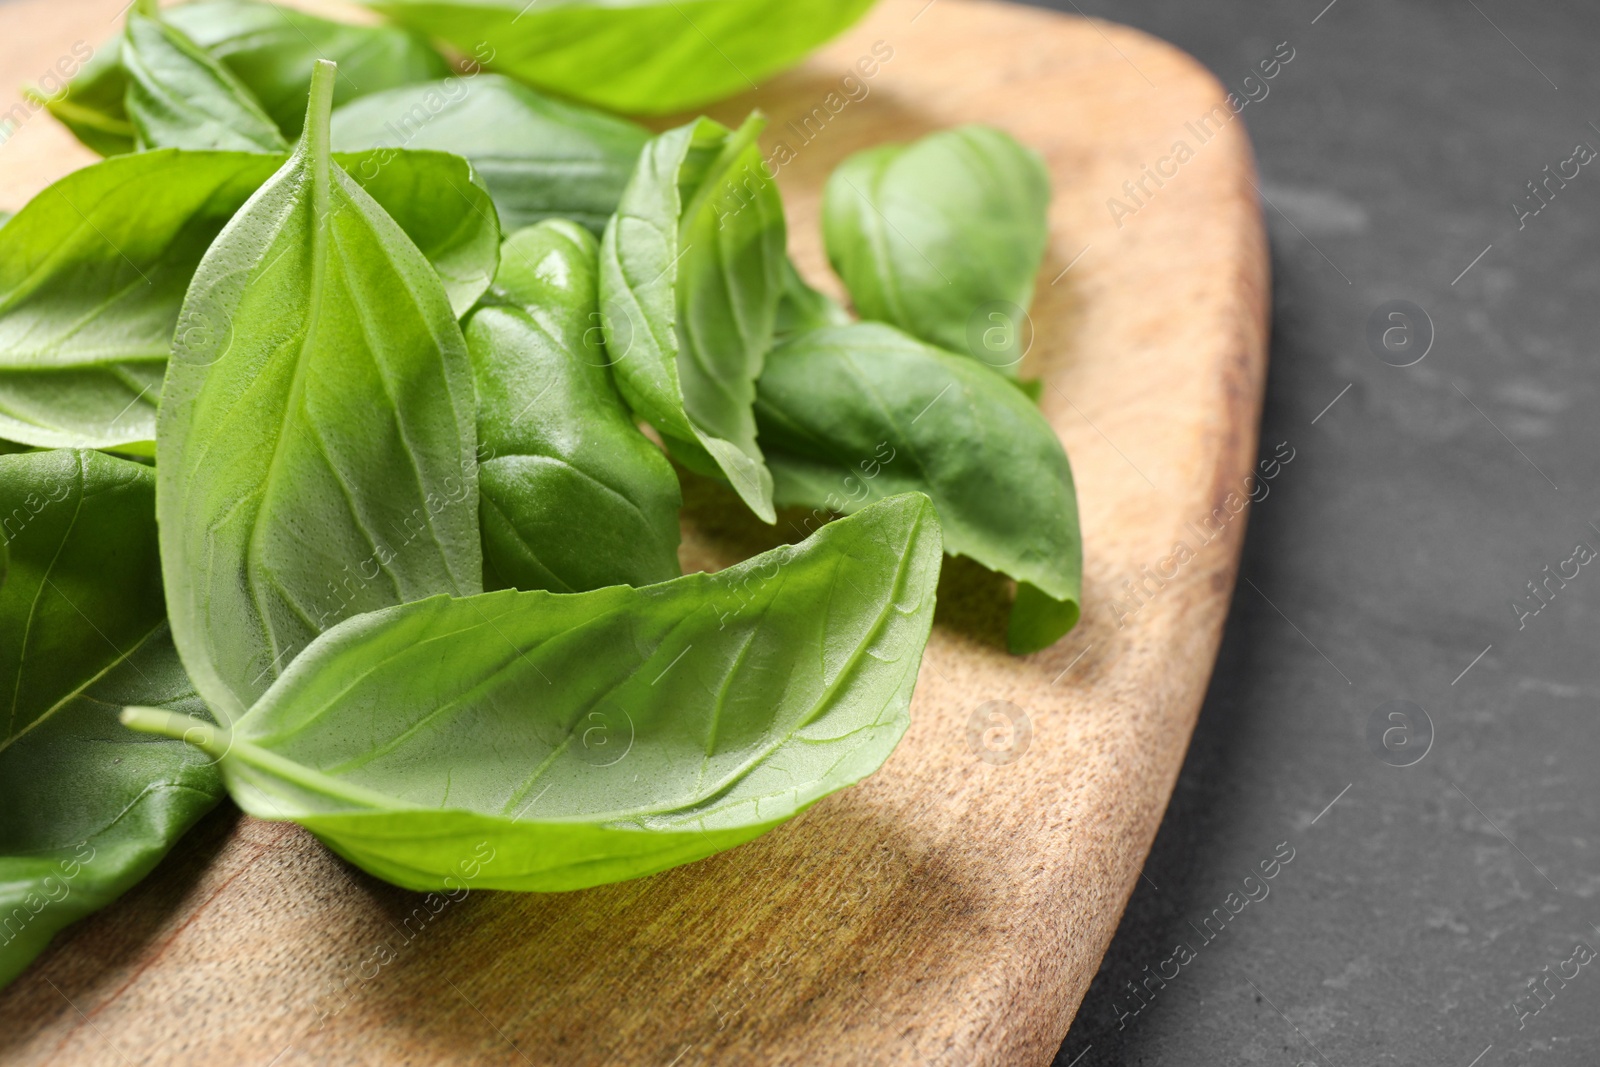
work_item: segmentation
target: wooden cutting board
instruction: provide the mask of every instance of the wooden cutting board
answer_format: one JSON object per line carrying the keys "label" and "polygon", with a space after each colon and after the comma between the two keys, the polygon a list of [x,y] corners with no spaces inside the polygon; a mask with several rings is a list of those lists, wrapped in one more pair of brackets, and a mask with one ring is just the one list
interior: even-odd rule
{"label": "wooden cutting board", "polygon": [[[1032,312],[1036,338],[1024,369],[1047,380],[1041,407],[1064,440],[1076,471],[1085,544],[1084,622],[1050,651],[1017,660],[1002,649],[1008,593],[1000,580],[962,561],[948,561],[907,737],[879,774],[745,848],[640,881],[550,897],[474,891],[454,902],[396,890],[346,866],[300,829],[218,811],[128,897],[67,933],[0,998],[0,1060],[10,1064],[703,1064],[1046,1064],[1056,1051],[1117,924],[1170,795],[1211,670],[1234,581],[1246,517],[1235,513],[1253,467],[1265,365],[1268,271],[1249,144],[1216,82],[1187,55],[1130,29],[991,2],[884,0],[864,22],[794,71],[714,111],[731,119],[758,103],[773,118],[766,145],[787,141],[794,155],[780,170],[797,261],[814,280],[827,279],[817,231],[819,187],[848,152],[963,122],[995,123],[1043,153],[1054,176],[1050,245]],[[0,7],[0,85],[34,81],[78,40],[94,46],[115,31],[119,0],[22,0]],[[93,159],[46,115],[31,115],[0,149],[0,208],[15,208],[52,179]],[[691,483],[685,515],[687,565],[724,566],[776,540],[712,485]]]}

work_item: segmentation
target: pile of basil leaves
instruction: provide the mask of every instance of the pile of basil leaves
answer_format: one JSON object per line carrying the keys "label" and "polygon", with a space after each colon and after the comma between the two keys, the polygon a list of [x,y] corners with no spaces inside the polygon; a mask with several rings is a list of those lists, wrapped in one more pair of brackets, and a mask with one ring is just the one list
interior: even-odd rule
{"label": "pile of basil leaves", "polygon": [[[858,16],[871,0],[698,0],[691,23],[676,2],[389,0],[374,4],[399,25],[349,26],[251,0],[203,0],[162,13],[146,1],[47,107],[105,159],[53,183],[0,228],[0,679],[10,700],[0,743],[0,984],[13,978],[58,930],[132,886],[224,792],[255,817],[298,822],[363,870],[414,890],[456,886],[475,857],[473,887],[551,891],[640,876],[741,844],[878,768],[904,732],[945,550],[1016,579],[1009,646],[1019,654],[1049,646],[1077,621],[1081,558],[1068,459],[1016,371],[1016,332],[1044,251],[1048,179],[1039,157],[996,130],[969,126],[852,156],[825,188],[824,242],[862,321],[802,282],[787,258],[783,205],[758,148],[759,115],[732,130],[705,117],[658,134],[602,110],[667,113],[725,95],[792,61]],[[722,480],[763,521],[798,505],[797,541],[715,574],[679,572],[679,469]],[[470,50],[506,74],[447,64],[421,34]]]}

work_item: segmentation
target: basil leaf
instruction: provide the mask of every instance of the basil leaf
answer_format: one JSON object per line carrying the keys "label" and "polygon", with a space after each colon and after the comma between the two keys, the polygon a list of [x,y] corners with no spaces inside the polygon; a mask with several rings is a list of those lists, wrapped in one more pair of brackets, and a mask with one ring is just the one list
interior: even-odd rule
{"label": "basil leaf", "polygon": [[[162,378],[185,290],[206,249],[231,216],[286,159],[262,154],[186,152],[169,149],[116,157],[73,172],[41,192],[0,230],[0,436],[43,447],[117,447],[153,439]],[[431,257],[459,314],[467,310],[488,285],[498,257],[498,229],[489,197],[464,161],[441,153],[406,151],[337,157]]]}
{"label": "basil leaf", "polygon": [[1040,156],[991,126],[967,125],[928,136],[912,144],[877,147],[850,156],[832,173],[824,189],[823,232],[828,255],[862,317],[886,322],[950,351],[968,354],[1012,378],[1032,336],[1026,313],[1047,242],[1049,175]]}
{"label": "basil leaf", "polygon": [[480,518],[484,547],[485,587],[578,592],[617,584],[648,585],[678,576],[680,489],[667,457],[638,430],[611,381],[597,303],[597,242],[589,232],[571,221],[548,221],[515,233],[505,241],[492,304],[475,310],[464,326],[474,369],[478,404]]}
{"label": "basil leaf", "polygon": [[1006,574],[1019,582],[1008,635],[1010,650],[1019,655],[1049,646],[1074,626],[1080,613],[1081,549],[1074,485],[1068,460],[1054,431],[1022,391],[968,359],[932,348],[882,324],[862,323],[806,333],[770,352],[760,384],[756,411],[780,503],[849,512],[879,498],[914,490],[928,494],[939,511],[947,550]]}
{"label": "basil leaf", "polygon": [[245,810],[262,818],[298,821],[357,866],[408,889],[434,889],[459,884],[464,860],[483,860],[475,885],[511,890],[569,890],[640,876],[695,860],[749,840],[880,767],[902,735],[932,615],[941,554],[938,524],[927,498],[909,494],[829,525],[802,545],[782,547],[716,574],[697,573],[643,589],[615,587],[575,595],[505,591],[463,599],[435,598],[351,619],[318,639],[229,734],[177,716],[130,708],[123,719],[142,729],[194,739],[219,756],[229,790]]}
{"label": "basil leaf", "polygon": [[206,714],[177,660],[164,620],[154,516],[154,475],[147,467],[94,452],[50,451],[0,457],[0,527],[10,568],[0,589],[0,688],[6,695],[0,734],[0,986],[14,978],[60,929],[110,902],[148,873],[182,834],[221,797],[223,783],[211,761],[176,741],[151,742],[118,723],[115,712],[126,703],[153,704],[194,717]]}
{"label": "basil leaf", "polygon": [[44,107],[82,143],[102,156],[134,152],[136,132],[126,113],[125,102],[127,76],[120,59],[121,40],[119,36],[96,50],[80,42],[71,47],[72,58],[82,64],[65,87],[46,92],[39,88],[28,88],[24,92],[30,101]]}
{"label": "basil leaf", "polygon": [[317,58],[338,63],[338,77],[332,94],[335,107],[359,97],[404,85],[442,78],[451,72],[445,60],[419,37],[398,27],[353,25],[320,18],[292,8],[249,0],[205,0],[183,4],[163,14],[167,22],[185,33],[226,68],[252,93],[285,136],[299,136],[307,109],[307,87]]}
{"label": "basil leaf", "polygon": [[120,57],[128,77],[125,106],[140,148],[169,147],[203,150],[282,152],[289,147],[276,126],[245,87],[237,79],[181,31],[158,20],[153,0],[143,0],[129,14]]}
{"label": "basil leaf", "polygon": [[440,281],[418,249],[377,203],[331,159],[326,144],[334,64],[319,62],[313,77],[306,131],[292,158],[264,184],[210,246],[185,295],[158,419],[157,464],[162,567],[175,642],[200,693],[224,722],[237,718],[313,637],[345,616],[441,592],[475,593],[481,586],[471,369],[459,327]]}
{"label": "basil leaf", "polygon": [[751,88],[768,75],[792,65],[814,48],[851,25],[871,6],[872,0],[645,0],[582,0],[530,4],[523,0],[365,0],[395,21],[469,51],[487,46],[493,51],[483,61],[538,87],[617,111],[638,114],[665,114],[689,109]]}
{"label": "basil leaf", "polygon": [[700,473],[725,476],[756,515],[774,522],[771,479],[757,443],[751,406],[765,351],[770,347],[783,280],[786,235],[781,202],[755,142],[763,121],[754,114],[735,132],[705,117],[660,135],[647,145],[602,240],[599,295],[619,388],[633,410],[662,434],[676,457]]}
{"label": "basil leaf", "polygon": [[332,143],[337,150],[382,147],[428,148],[451,152],[470,160],[493,196],[503,225],[509,232],[550,217],[571,218],[599,235],[615,209],[649,133],[637,124],[591,109],[552,99],[500,75],[478,74],[375,93],[335,110],[332,122]]}

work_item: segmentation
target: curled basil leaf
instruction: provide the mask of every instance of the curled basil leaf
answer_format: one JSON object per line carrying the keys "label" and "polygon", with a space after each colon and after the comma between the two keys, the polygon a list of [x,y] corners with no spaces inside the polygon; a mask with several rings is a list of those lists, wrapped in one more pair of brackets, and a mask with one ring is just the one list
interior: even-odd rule
{"label": "curled basil leaf", "polygon": [[442,283],[414,243],[331,157],[326,143],[334,65],[319,62],[313,77],[306,131],[292,158],[264,184],[209,247],[184,298],[158,419],[157,459],[162,568],[174,639],[199,692],[224,722],[236,719],[316,635],[349,615],[441,592],[470,593],[481,587],[471,366]]}
{"label": "curled basil leaf", "polygon": [[415,34],[393,26],[349,24],[320,18],[290,7],[253,0],[200,0],[164,12],[165,21],[179,28],[230,71],[251,92],[286,137],[299,136],[307,109],[307,87],[317,59],[335,61],[339,74],[333,91],[334,106],[399,86],[445,78],[450,69],[444,59]]}
{"label": "curled basil leaf", "polygon": [[774,521],[771,477],[761,458],[751,406],[764,355],[770,346],[783,284],[786,234],[781,202],[755,142],[763,121],[754,114],[735,132],[705,117],[661,135],[648,143],[603,239],[600,264],[600,298],[616,380],[631,409],[660,432],[677,458],[700,473],[725,477],[750,508],[766,522]]}
{"label": "curled basil leaf", "polygon": [[[200,0],[161,11],[162,22],[179,32],[228,70],[278,127],[285,138],[299,135],[306,108],[306,89],[314,62],[322,57],[340,63],[340,77],[334,92],[335,105],[401,85],[441,78],[449,73],[448,63],[417,36],[397,27],[352,25],[315,17],[299,10],[253,0]],[[69,61],[76,72],[64,88],[59,84],[28,89],[28,97],[46,107],[83,143],[103,156],[134,152],[136,133],[125,103],[129,75],[121,60],[119,40],[95,50],[81,43],[73,47]]]}
{"label": "curled basil leaf", "polygon": [[289,147],[277,127],[242,83],[180,30],[159,20],[154,0],[143,0],[129,14],[120,57],[127,76],[125,106],[140,148],[168,147],[204,150],[283,152]]}
{"label": "curled basil leaf", "polygon": [[862,317],[885,322],[950,351],[967,354],[1013,378],[1032,338],[1026,313],[1048,239],[1049,176],[1041,157],[998,129],[971,124],[933,134],[912,144],[875,147],[849,157],[832,173],[824,189],[823,232],[828,255]]}
{"label": "curled basil leaf", "polygon": [[[153,439],[162,379],[185,289],[208,246],[242,204],[284,161],[285,157],[251,153],[189,152],[168,149],[117,157],[75,171],[42,191],[0,230],[0,437],[44,447],[121,447]],[[498,230],[490,197],[464,161],[440,152],[404,152],[344,154],[337,159],[373,195],[432,260],[459,314],[469,308],[491,281],[498,254]]]}
{"label": "curled basil leaf", "polygon": [[1080,613],[1081,547],[1074,487],[1069,462],[1053,429],[1022,392],[970,359],[937,350],[882,324],[861,323],[805,333],[770,353],[760,382],[756,411],[780,503],[848,513],[882,497],[916,490],[930,495],[940,515],[947,550],[1004,573],[1019,582],[1007,639],[1012,652],[1022,654],[1049,646],[1074,626]]}
{"label": "curled basil leaf", "polygon": [[759,80],[798,61],[812,49],[851,25],[871,6],[872,0],[681,0],[569,0],[559,3],[528,3],[524,0],[365,0],[394,21],[469,51],[489,47],[481,60],[530,84],[616,111],[637,114],[663,114],[690,109],[757,86]]}
{"label": "curled basil leaf", "polygon": [[230,792],[245,810],[264,819],[293,819],[364,870],[410,889],[437,889],[459,884],[465,861],[480,861],[474,885],[511,890],[569,890],[635,877],[701,858],[749,840],[879,768],[907,728],[909,704],[931,621],[941,554],[938,522],[926,497],[908,494],[827,526],[800,546],[785,546],[715,574],[697,573],[643,589],[615,587],[575,595],[505,591],[461,599],[435,598],[351,619],[319,638],[231,731],[217,731],[170,713],[129,708],[124,721],[169,736],[186,736],[219,757]]}
{"label": "curled basil leaf", "polygon": [[223,785],[212,760],[175,741],[151,742],[118,723],[117,712],[125,703],[150,704],[190,716],[206,715],[179,663],[164,620],[154,513],[154,475],[147,467],[94,452],[58,451],[0,456],[0,559],[10,558],[0,598],[0,787],[0,986],[14,978],[60,929],[109,903],[148,873],[181,835],[221,797]]}
{"label": "curled basil leaf", "polygon": [[475,375],[478,405],[480,517],[484,544],[485,587],[579,592],[617,584],[646,585],[678,577],[679,510],[681,499],[677,477],[665,455],[638,430],[612,383],[597,304],[597,244],[591,233],[574,223],[552,220],[517,232],[505,241],[493,293],[463,324]]}
{"label": "curled basil leaf", "polygon": [[501,221],[509,232],[553,216],[573,219],[599,235],[615,209],[649,133],[640,126],[595,110],[553,99],[499,75],[475,74],[371,94],[334,111],[331,142],[337,150],[404,147],[444,150],[469,159],[494,198]]}

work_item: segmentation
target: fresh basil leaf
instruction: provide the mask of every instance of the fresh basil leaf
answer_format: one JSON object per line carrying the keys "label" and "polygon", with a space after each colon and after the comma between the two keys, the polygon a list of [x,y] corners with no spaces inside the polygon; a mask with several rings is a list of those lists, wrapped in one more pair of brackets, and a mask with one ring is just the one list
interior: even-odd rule
{"label": "fresh basil leaf", "polygon": [[[340,79],[334,94],[336,105],[369,93],[447,76],[450,66],[418,36],[396,27],[352,25],[319,18],[298,10],[255,0],[201,0],[162,10],[161,19],[219,62],[244,86],[286,137],[298,137],[306,110],[306,89],[314,60],[325,57],[340,63]],[[105,157],[135,151],[136,130],[124,105],[129,76],[121,61],[119,39],[98,50],[75,44],[72,55],[81,65],[64,90],[28,89],[27,97],[50,110],[84,144]]]}
{"label": "fresh basil leaf", "polygon": [[120,35],[95,50],[80,42],[72,46],[71,57],[81,65],[64,88],[46,91],[41,87],[26,88],[25,94],[33,103],[44,107],[82,143],[104,157],[135,151],[136,132],[127,115],[125,101],[128,78],[120,58],[121,40]]}
{"label": "fresh basil leaf", "polygon": [[154,474],[146,467],[99,453],[62,450],[0,457],[0,557],[9,556],[9,572],[0,588],[0,688],[6,695],[5,723],[0,724],[0,986],[14,978],[60,929],[107,904],[142,878],[188,828],[220,799],[223,784],[212,761],[180,743],[138,735],[117,722],[117,710],[127,703],[149,704],[194,717],[206,713],[181,669],[164,620],[154,509]]}
{"label": "fresh basil leaf", "polygon": [[849,157],[832,173],[824,189],[823,232],[828,254],[862,318],[883,321],[948,350],[970,355],[1012,378],[1032,338],[1026,314],[1047,242],[1049,176],[1041,157],[998,129],[971,124],[933,134],[912,144],[875,147]]}
{"label": "fresh basil leaf", "polygon": [[879,498],[916,490],[931,496],[942,520],[946,549],[1018,580],[1008,637],[1011,650],[1019,655],[1049,646],[1074,626],[1080,613],[1081,549],[1074,484],[1068,460],[1054,431],[1021,390],[970,360],[929,346],[883,324],[861,323],[805,333],[770,353],[760,382],[756,411],[779,502],[849,513]]}
{"label": "fresh basil leaf", "polygon": [[872,0],[655,0],[575,0],[531,4],[523,0],[365,0],[397,22],[468,51],[477,49],[482,61],[541,88],[624,113],[663,114],[686,110],[756,87],[760,79],[796,63],[809,51],[851,25],[871,6]]}
{"label": "fresh basil leaf", "polygon": [[338,78],[333,95],[335,107],[364,95],[447,76],[451,71],[445,60],[418,36],[398,27],[353,25],[320,18],[292,8],[249,0],[203,0],[164,11],[166,21],[184,32],[247,87],[286,137],[299,136],[307,109],[307,87],[317,58],[338,63]]}
{"label": "fresh basil leaf", "polygon": [[934,605],[941,550],[938,524],[927,498],[908,494],[827,526],[802,545],[782,547],[716,574],[697,573],[643,589],[615,587],[575,595],[505,591],[461,599],[439,597],[351,619],[319,638],[229,733],[165,713],[130,708],[123,718],[139,728],[193,739],[220,757],[228,789],[245,810],[264,819],[295,820],[359,867],[409,889],[436,889],[459,883],[465,860],[481,861],[474,885],[512,890],[569,890],[650,874],[745,842],[878,769],[902,736]]}
{"label": "fresh basil leaf", "polygon": [[[0,230],[0,436],[43,447],[117,448],[153,439],[162,379],[185,289],[208,246],[242,204],[284,161],[285,157],[250,153],[186,152],[168,149],[115,157],[71,173],[40,193]],[[464,161],[442,153],[402,151],[336,157],[429,255],[459,314],[471,307],[492,278],[498,254],[498,230],[490,197]]]}
{"label": "fresh basil leaf", "polygon": [[597,304],[597,244],[591,233],[573,222],[553,220],[517,232],[505,241],[493,296],[465,322],[465,334],[474,369],[478,407],[480,517],[484,546],[485,587],[579,592],[611,585],[646,585],[678,577],[680,492],[677,477],[665,455],[638,430],[611,380]]}
{"label": "fresh basil leaf", "polygon": [[291,159],[261,187],[208,248],[184,298],[158,419],[157,463],[162,566],[174,639],[200,694],[224,721],[236,719],[317,634],[346,616],[440,592],[471,593],[481,589],[472,378],[465,344],[443,287],[421,252],[375,201],[330,158],[326,133],[335,65],[319,61],[313,77],[306,132]]}
{"label": "fresh basil leaf", "polygon": [[783,288],[776,314],[774,334],[774,342],[779,343],[803,332],[830,326],[848,325],[853,321],[848,311],[827,295],[813,288],[801,277],[791,261],[785,258]]}
{"label": "fresh basil leaf", "polygon": [[129,13],[120,59],[128,77],[125,106],[140,148],[172,147],[199,150],[282,152],[288,147],[280,131],[241,82],[178,29],[159,20],[153,0],[140,0],[140,5]]}
{"label": "fresh basil leaf", "polygon": [[552,99],[500,75],[478,74],[374,93],[335,110],[332,122],[333,147],[348,150],[378,147],[426,148],[452,152],[471,161],[493,196],[503,225],[509,232],[551,217],[571,218],[599,235],[615,209],[649,133],[638,125],[592,109]]}
{"label": "fresh basil leaf", "polygon": [[765,351],[770,347],[783,280],[786,236],[781,202],[755,142],[763,121],[754,114],[735,132],[705,117],[662,134],[647,145],[603,238],[600,265],[601,309],[612,344],[616,381],[632,409],[666,438],[674,455],[697,472],[726,477],[746,504],[766,522],[774,521],[771,480],[757,443],[751,406]]}

